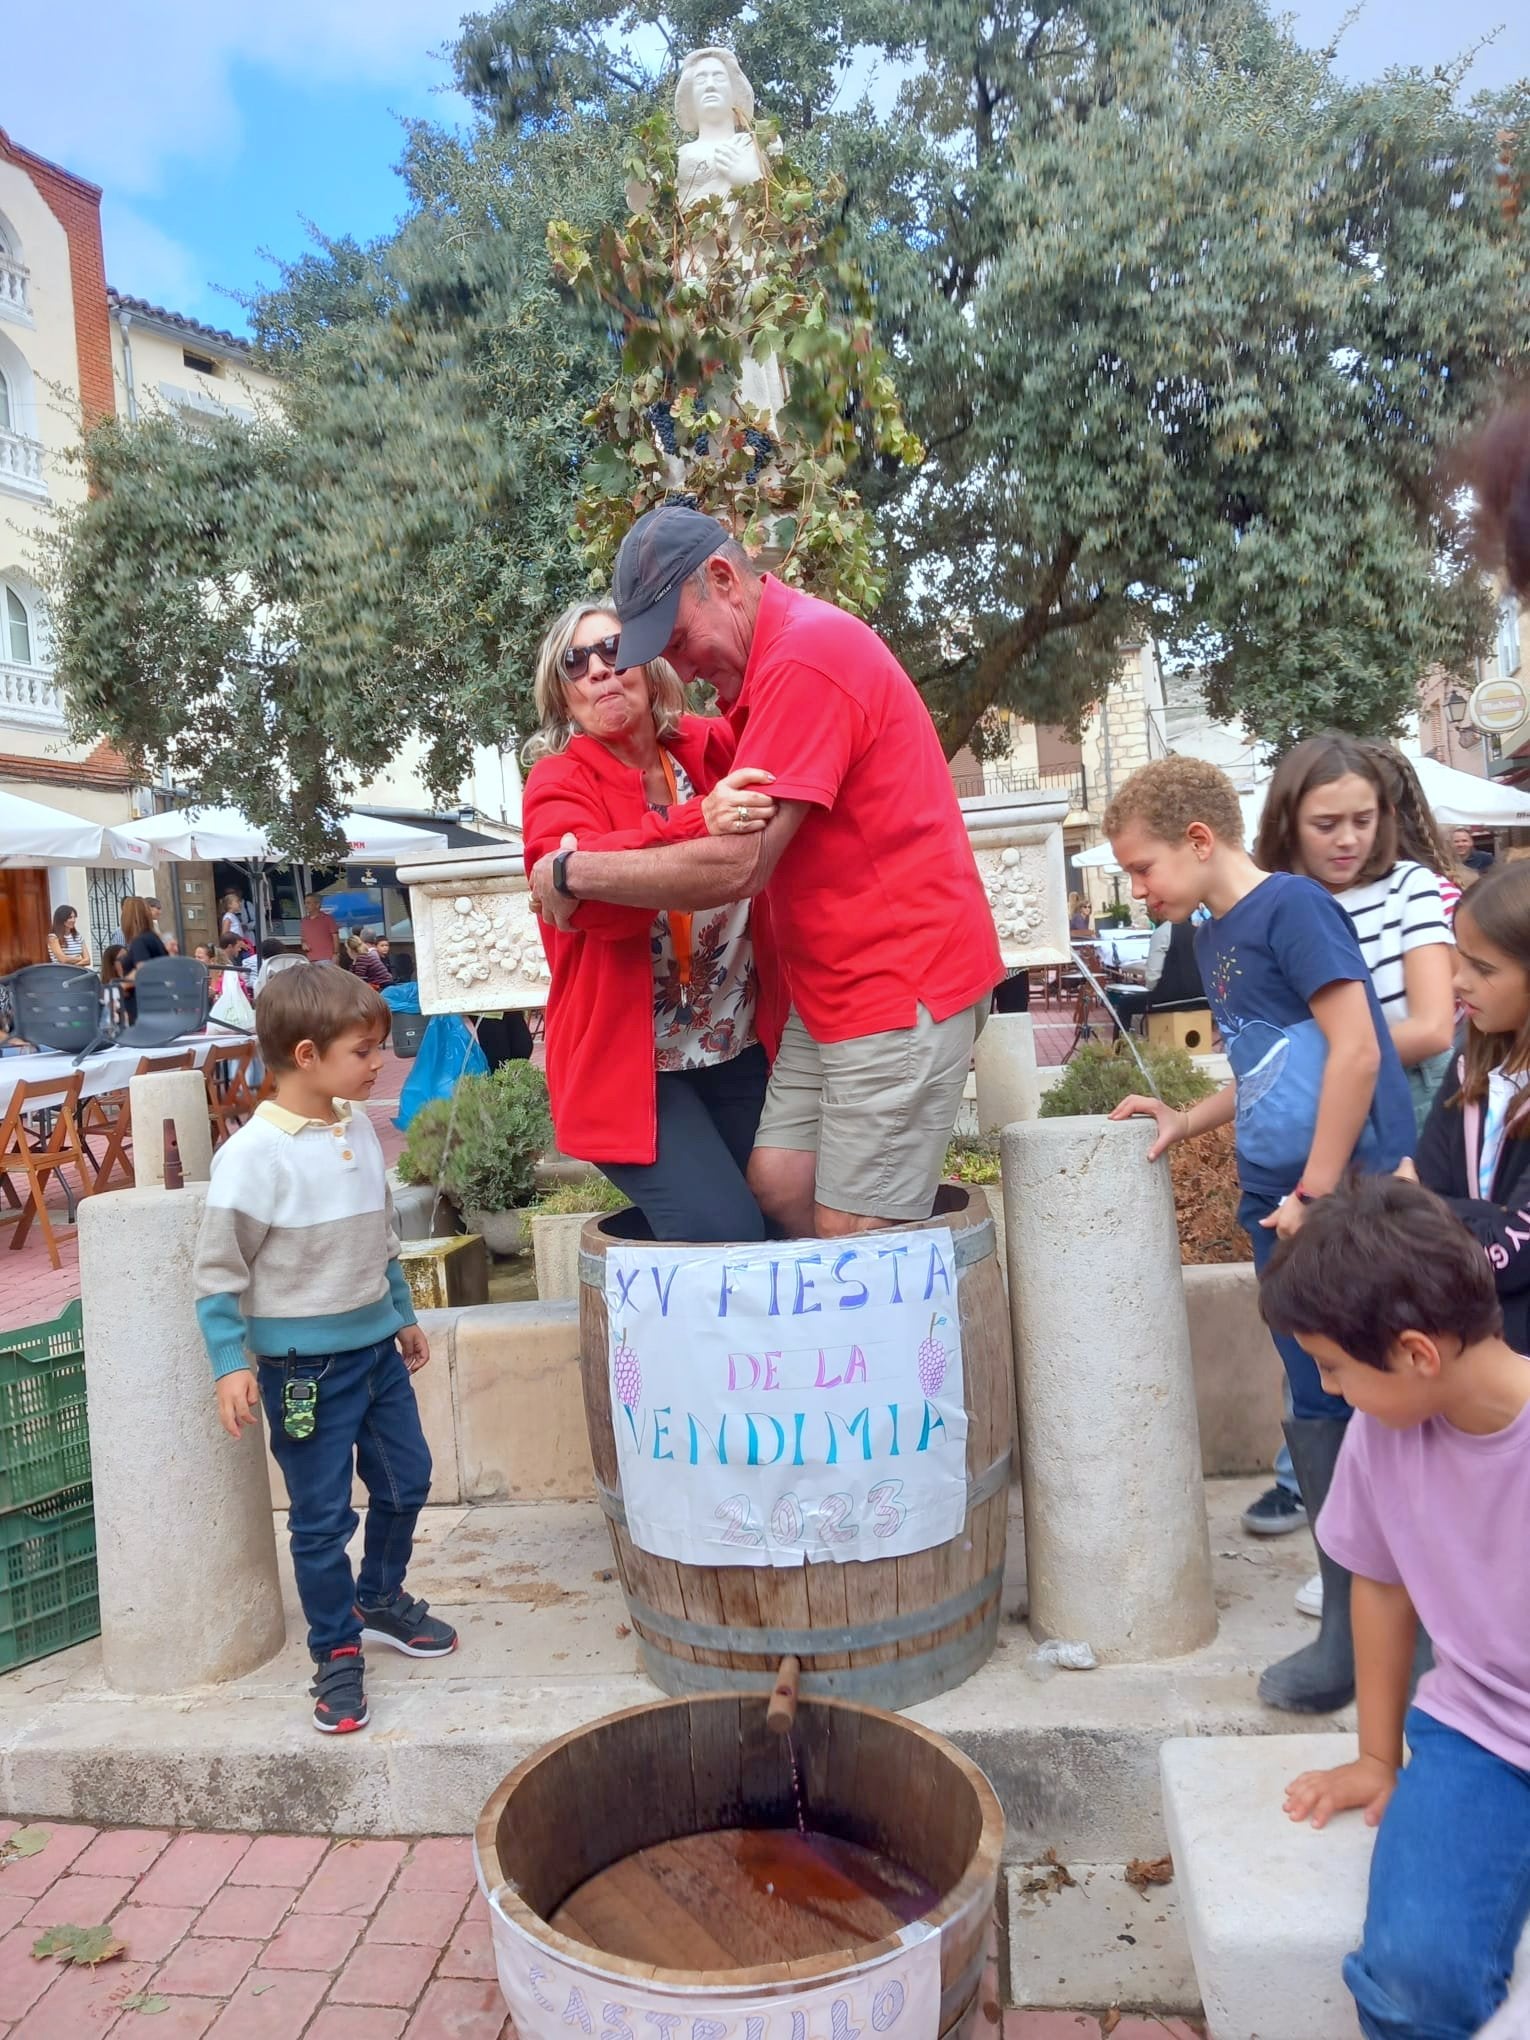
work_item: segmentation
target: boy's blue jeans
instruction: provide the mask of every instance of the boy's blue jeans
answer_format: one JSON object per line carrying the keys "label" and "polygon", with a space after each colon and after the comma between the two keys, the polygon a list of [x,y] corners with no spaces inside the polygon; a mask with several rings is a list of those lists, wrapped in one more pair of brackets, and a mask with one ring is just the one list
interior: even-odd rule
{"label": "boy's blue jeans", "polygon": [[[273,1453],[285,1479],[289,1497],[289,1533],[299,1599],[308,1622],[308,1648],[317,1655],[359,1641],[362,1627],[356,1600],[375,1606],[401,1589],[411,1555],[417,1516],[428,1498],[432,1467],[413,1386],[395,1339],[354,1351],[259,1362],[259,1381]],[[288,1437],[283,1424],[283,1382],[288,1377],[320,1380],[314,1435],[301,1440]],[[358,1472],[369,1494],[360,1580],[354,1578],[346,1548],[359,1522],[351,1503],[353,1471]]]}
{"label": "boy's blue jeans", "polygon": [[1366,2040],[1467,2040],[1487,2022],[1506,1996],[1516,1948],[1530,1911],[1530,1776],[1414,1706],[1407,1715],[1406,1732],[1411,1754],[1380,1826],[1371,1866],[1363,1946],[1343,1964]]}
{"label": "boy's blue jeans", "polygon": [[[1323,1419],[1347,1421],[1352,1411],[1342,1397],[1328,1395],[1323,1389],[1317,1364],[1293,1336],[1271,1335],[1287,1372],[1291,1412],[1297,1419]],[[1259,1222],[1279,1208],[1279,1198],[1244,1191],[1238,1207],[1238,1221],[1250,1235],[1256,1271],[1261,1272],[1268,1263],[1279,1241],[1275,1229],[1265,1227]]]}

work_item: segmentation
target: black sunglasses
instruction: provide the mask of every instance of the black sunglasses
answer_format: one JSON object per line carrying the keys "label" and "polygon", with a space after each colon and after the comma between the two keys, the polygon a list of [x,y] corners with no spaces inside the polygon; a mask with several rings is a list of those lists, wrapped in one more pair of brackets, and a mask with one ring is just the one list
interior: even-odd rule
{"label": "black sunglasses", "polygon": [[592,656],[598,652],[608,667],[615,671],[620,634],[610,634],[587,646],[570,646],[562,652],[559,662],[564,678],[574,681],[582,680],[588,672]]}

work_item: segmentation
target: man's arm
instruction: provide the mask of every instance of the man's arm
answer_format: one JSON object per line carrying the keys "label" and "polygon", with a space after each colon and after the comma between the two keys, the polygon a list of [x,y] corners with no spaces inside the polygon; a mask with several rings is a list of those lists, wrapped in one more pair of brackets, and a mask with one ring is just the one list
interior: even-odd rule
{"label": "man's arm", "polygon": [[590,900],[654,910],[698,911],[752,897],[763,889],[809,811],[809,802],[780,802],[777,813],[762,832],[754,835],[713,837],[651,849],[614,852],[574,851],[564,871],[573,902],[553,889],[551,854],[539,859],[530,875],[531,889],[543,913],[557,921],[567,917],[574,903]]}

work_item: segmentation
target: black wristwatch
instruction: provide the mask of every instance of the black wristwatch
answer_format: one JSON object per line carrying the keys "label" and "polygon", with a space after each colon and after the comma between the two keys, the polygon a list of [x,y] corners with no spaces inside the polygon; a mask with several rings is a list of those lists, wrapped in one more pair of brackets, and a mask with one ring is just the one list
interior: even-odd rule
{"label": "black wristwatch", "polygon": [[554,890],[565,897],[572,899],[574,896],[567,880],[567,869],[569,861],[574,853],[573,849],[565,849],[555,853],[552,862],[552,879]]}

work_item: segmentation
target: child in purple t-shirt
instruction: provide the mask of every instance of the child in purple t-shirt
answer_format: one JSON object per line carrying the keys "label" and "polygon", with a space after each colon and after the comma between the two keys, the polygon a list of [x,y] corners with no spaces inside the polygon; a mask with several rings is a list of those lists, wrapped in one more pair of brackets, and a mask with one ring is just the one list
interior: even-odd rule
{"label": "child in purple t-shirt", "polygon": [[[1325,1387],[1355,1408],[1317,1531],[1324,1549],[1351,1571],[1360,1753],[1356,1761],[1297,1777],[1285,1795],[1288,1814],[1322,1828],[1333,1813],[1356,1807],[1380,1830],[1373,1856],[1363,1945],[1344,1966],[1366,2040],[1468,2040],[1502,2003],[1530,1908],[1530,1598],[1523,1575],[1530,1542],[1530,1361],[1505,1344],[1493,1271],[1480,1246],[1433,1195],[1407,1180],[1369,1177],[1313,1205],[1302,1230],[1279,1248],[1261,1279],[1261,1308],[1272,1330],[1297,1335],[1319,1365]],[[1433,1641],[1434,1662],[1409,1706],[1408,1692],[1419,1623]]]}

